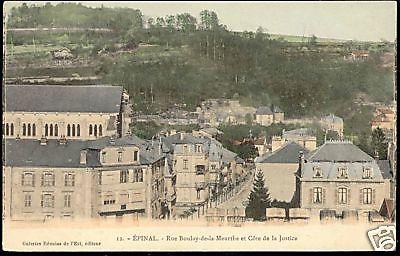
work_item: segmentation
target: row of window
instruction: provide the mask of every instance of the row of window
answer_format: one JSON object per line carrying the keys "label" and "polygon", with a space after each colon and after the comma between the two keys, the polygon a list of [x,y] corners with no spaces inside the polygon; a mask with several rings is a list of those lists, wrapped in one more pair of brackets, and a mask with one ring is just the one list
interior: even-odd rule
{"label": "row of window", "polygon": [[[138,182],[143,182],[143,170],[133,170],[133,179],[132,181],[133,183]],[[129,170],[124,170],[120,171],[120,183],[127,183],[129,178]]]}
{"label": "row of window", "polygon": [[[81,133],[80,124],[67,124],[66,131],[66,136],[71,137],[76,137],[74,136],[80,137]],[[36,136],[36,124],[26,123],[22,123],[22,136]],[[44,132],[45,137],[52,136],[58,136],[59,132],[59,128],[58,124],[49,124],[45,123]],[[103,132],[102,125],[95,125],[89,124],[89,136],[102,136]],[[3,130],[6,136],[14,136],[14,123],[7,123],[3,125]]]}
{"label": "row of window", "polygon": [[[348,175],[348,171],[347,167],[339,167],[337,171],[337,178],[340,178],[345,179],[349,177]],[[372,168],[370,167],[365,167],[363,170],[363,174],[362,178],[364,179],[368,179],[372,178]],[[320,167],[316,166],[313,167],[314,171],[314,178],[321,178],[323,177],[322,170]]]}
{"label": "row of window", "polygon": [[[41,186],[47,187],[50,186],[55,186],[55,174],[52,172],[45,172],[41,174]],[[29,186],[34,187],[35,185],[35,173],[31,172],[24,172],[21,178],[21,182],[22,186]],[[75,186],[75,174],[73,173],[64,173],[64,186],[68,187]]]}
{"label": "row of window", "polygon": [[[45,193],[41,195],[41,197],[40,204],[42,208],[54,208],[55,202],[55,196],[51,193]],[[33,206],[33,195],[30,193],[25,193],[24,196],[24,206],[28,208]],[[64,207],[67,208],[71,207],[71,202],[72,194],[70,193],[66,193],[63,195],[64,203]]]}
{"label": "row of window", "polygon": [[9,135],[13,136],[14,134],[14,124],[12,123],[5,123],[7,124],[3,124],[3,134],[4,132],[6,136],[10,136]]}
{"label": "row of window", "polygon": [[[372,188],[364,188],[362,189],[361,190],[360,199],[360,203],[365,204],[372,204],[373,202],[373,192]],[[347,188],[338,188],[337,193],[337,203],[342,204],[348,204],[350,200],[349,193],[349,189]],[[324,194],[322,187],[314,187],[313,190],[313,203],[316,204],[321,204],[323,201],[323,192]]]}
{"label": "row of window", "polygon": [[[202,145],[200,144],[196,144],[195,147],[195,153],[202,153]],[[189,148],[188,145],[183,145],[183,151],[184,153],[188,153],[189,152]]]}
{"label": "row of window", "polygon": [[[118,150],[117,161],[119,163],[123,162],[123,152],[121,149],[119,152]],[[133,153],[133,161],[138,161],[139,153],[136,149]],[[107,156],[106,152],[102,152],[102,162],[105,163],[106,161],[106,154]]]}
{"label": "row of window", "polygon": [[102,131],[103,133],[102,126],[101,124],[97,125],[97,124],[94,125],[90,124],[89,127],[89,136],[102,136]]}

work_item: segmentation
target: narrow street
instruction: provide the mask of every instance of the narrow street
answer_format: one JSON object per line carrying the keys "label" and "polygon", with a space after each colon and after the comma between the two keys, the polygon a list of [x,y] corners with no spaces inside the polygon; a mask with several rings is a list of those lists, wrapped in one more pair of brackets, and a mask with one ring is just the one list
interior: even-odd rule
{"label": "narrow street", "polygon": [[217,208],[227,209],[231,209],[236,207],[239,208],[246,208],[243,204],[244,201],[247,201],[249,195],[252,188],[253,181],[254,179],[254,174],[250,179],[245,182],[240,190],[234,195],[225,202],[222,203],[217,206]]}

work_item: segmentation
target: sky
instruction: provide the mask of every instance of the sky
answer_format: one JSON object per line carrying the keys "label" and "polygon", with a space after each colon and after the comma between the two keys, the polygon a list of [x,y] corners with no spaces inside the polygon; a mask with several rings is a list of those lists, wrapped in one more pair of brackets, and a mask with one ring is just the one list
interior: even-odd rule
{"label": "sky", "polygon": [[[372,1],[314,2],[309,1],[301,2],[229,2],[203,2],[199,1],[187,2],[153,2],[137,1],[130,2],[80,1],[82,4],[93,7],[100,7],[102,4],[107,7],[124,7],[140,9],[146,17],[155,17],[187,12],[198,18],[200,11],[206,9],[215,11],[218,15],[220,22],[226,25],[230,30],[239,31],[254,31],[260,26],[267,29],[268,33],[275,34],[309,36],[314,34],[318,37],[324,38],[347,39],[365,41],[378,41],[382,39],[392,41],[396,38],[396,18],[397,10],[395,1]],[[7,1],[4,6],[6,11],[11,9],[11,7],[21,5],[22,1]],[[29,3],[43,4],[46,2],[34,1]],[[52,1],[53,5],[61,1]]]}

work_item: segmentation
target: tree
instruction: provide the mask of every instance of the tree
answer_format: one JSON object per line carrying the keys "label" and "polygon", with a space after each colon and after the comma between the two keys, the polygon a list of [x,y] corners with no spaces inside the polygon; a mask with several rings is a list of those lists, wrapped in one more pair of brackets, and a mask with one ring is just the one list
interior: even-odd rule
{"label": "tree", "polygon": [[371,145],[373,152],[379,156],[379,159],[386,159],[387,157],[387,151],[388,143],[387,143],[385,135],[381,128],[377,127],[379,128],[374,129],[372,133],[372,138]]}
{"label": "tree", "polygon": [[265,186],[263,173],[260,169],[256,175],[255,180],[253,184],[253,189],[249,196],[249,202],[246,208],[245,212],[247,217],[252,218],[255,220],[261,220],[265,219],[265,209],[271,207],[271,200],[268,192],[268,188]]}
{"label": "tree", "polygon": [[313,46],[315,46],[317,43],[317,37],[314,35],[313,34],[309,40],[309,44]]}

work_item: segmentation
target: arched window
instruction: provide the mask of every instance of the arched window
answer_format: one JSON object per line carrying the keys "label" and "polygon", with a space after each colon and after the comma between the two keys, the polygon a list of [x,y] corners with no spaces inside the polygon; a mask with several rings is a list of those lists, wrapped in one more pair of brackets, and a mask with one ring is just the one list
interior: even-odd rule
{"label": "arched window", "polygon": [[11,129],[10,134],[12,137],[14,134],[14,126],[12,122],[10,126],[11,126],[10,129],[11,127],[10,131]]}
{"label": "arched window", "polygon": [[67,136],[71,136],[71,127],[69,123],[67,126]]}
{"label": "arched window", "polygon": [[92,135],[93,133],[92,129],[93,130],[91,123],[89,126],[89,135]]}
{"label": "arched window", "polygon": [[49,136],[48,135],[48,124],[45,124],[45,137]]}
{"label": "arched window", "polygon": [[97,125],[94,125],[94,136],[97,136]]}
{"label": "arched window", "polygon": [[32,136],[36,136],[36,126],[34,122],[32,125]]}
{"label": "arched window", "polygon": [[100,123],[98,130],[99,136],[102,136],[102,126]]}
{"label": "arched window", "polygon": [[76,130],[77,134],[78,138],[80,135],[80,126],[81,125],[77,124],[77,129],[76,127],[77,131]]}
{"label": "arched window", "polygon": [[58,136],[58,126],[56,123],[54,126],[54,136]]}
{"label": "arched window", "polygon": [[75,136],[75,124],[73,124],[72,127],[72,136]]}
{"label": "arched window", "polygon": [[28,123],[27,128],[27,135],[30,136],[31,136],[31,125],[32,124]]}
{"label": "arched window", "polygon": [[6,123],[6,134],[8,137],[9,133],[9,125],[10,124]]}
{"label": "arched window", "polygon": [[53,136],[53,126],[54,125],[50,124],[50,136]]}
{"label": "arched window", "polygon": [[26,125],[24,122],[23,127],[23,136],[26,136]]}

